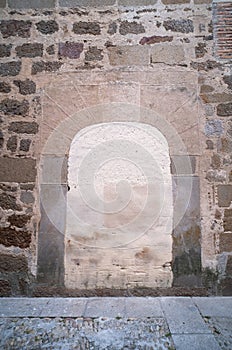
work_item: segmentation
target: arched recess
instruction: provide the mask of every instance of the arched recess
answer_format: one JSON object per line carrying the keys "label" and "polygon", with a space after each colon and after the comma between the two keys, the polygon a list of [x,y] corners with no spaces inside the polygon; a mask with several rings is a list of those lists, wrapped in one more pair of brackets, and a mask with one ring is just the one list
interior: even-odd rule
{"label": "arched recess", "polygon": [[[77,133],[86,127],[97,124],[106,123],[140,123],[152,126],[167,140],[170,155],[176,156],[173,158],[176,177],[174,187],[174,206],[173,225],[172,229],[175,229],[185,214],[188,207],[192,192],[192,176],[185,180],[185,188],[184,199],[182,195],[183,189],[180,178],[178,180],[178,174],[182,174],[183,167],[188,174],[192,173],[191,167],[191,163],[184,145],[180,137],[174,128],[161,116],[156,114],[151,110],[123,103],[112,103],[108,105],[100,105],[83,110],[74,115],[65,119],[50,135],[43,149],[41,157],[39,182],[40,188],[40,198],[41,218],[38,237],[38,270],[37,277],[38,283],[44,283],[48,285],[64,285],[65,277],[64,261],[65,251],[65,240],[67,205],[67,195],[68,185],[67,178],[68,168],[67,161],[71,144]],[[168,263],[165,267],[170,275],[166,280],[166,286],[171,284],[171,274],[170,267]],[[181,164],[177,161],[175,164],[175,157],[181,157]],[[147,253],[145,248],[145,252],[141,250],[137,257]],[[78,288],[90,288],[86,284]],[[155,286],[162,285],[162,279]],[[72,287],[72,283],[67,283],[69,287]],[[168,262],[169,259],[164,259]]]}

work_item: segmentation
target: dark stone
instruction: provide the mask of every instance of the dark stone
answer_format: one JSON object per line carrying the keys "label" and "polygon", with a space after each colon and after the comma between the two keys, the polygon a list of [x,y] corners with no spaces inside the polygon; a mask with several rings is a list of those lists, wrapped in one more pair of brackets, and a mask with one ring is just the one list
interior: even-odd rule
{"label": "dark stone", "polygon": [[189,33],[194,31],[193,21],[189,19],[185,19],[179,20],[171,19],[173,20],[168,20],[164,21],[163,25],[166,30],[170,30],[174,32]]}
{"label": "dark stone", "polygon": [[13,196],[5,193],[1,193],[0,196],[0,205],[2,208],[3,209],[9,210],[9,209],[21,211],[22,210],[20,206],[16,203],[16,198]]}
{"label": "dark stone", "polygon": [[155,36],[147,37],[143,37],[140,41],[139,43],[142,45],[146,44],[149,45],[158,43],[163,42],[169,42],[173,41],[173,36],[159,36],[153,35]]}
{"label": "dark stone", "polygon": [[0,256],[0,271],[1,273],[18,272],[24,272],[28,271],[28,265],[26,257],[22,255],[12,255],[1,253]]}
{"label": "dark stone", "polygon": [[145,29],[143,25],[140,23],[134,22],[136,21],[130,22],[126,21],[122,21],[119,27],[119,33],[122,35],[126,35],[130,33],[133,34],[145,33]]}
{"label": "dark stone", "polygon": [[19,74],[21,69],[21,62],[19,61],[11,61],[13,62],[1,63],[0,66],[0,76],[4,77],[7,76],[15,76]]}
{"label": "dark stone", "polygon": [[209,93],[214,91],[214,88],[212,86],[206,85],[202,85],[200,89],[200,93]]}
{"label": "dark stone", "polygon": [[31,140],[29,139],[22,139],[20,142],[20,151],[28,152],[30,150]]}
{"label": "dark stone", "polygon": [[225,209],[224,216],[223,224],[224,230],[225,232],[230,231],[232,232],[232,209]]}
{"label": "dark stone", "polygon": [[228,75],[230,76],[224,76],[223,79],[226,84],[227,84],[229,89],[232,89],[232,75]]}
{"label": "dark stone", "polygon": [[217,187],[218,199],[218,203],[219,207],[229,207],[231,203],[232,199],[232,185],[218,185]]}
{"label": "dark stone", "polygon": [[221,159],[219,155],[217,154],[213,154],[212,158],[211,159],[211,165],[213,169],[219,169],[221,165]]}
{"label": "dark stone", "polygon": [[26,183],[35,182],[36,176],[36,160],[31,158],[15,158],[3,157],[5,158],[0,158],[0,182],[5,182]]}
{"label": "dark stone", "polygon": [[38,73],[44,72],[56,72],[63,64],[64,63],[53,61],[55,62],[46,62],[43,61],[39,62],[34,62],[33,61],[32,68],[31,74],[34,75]]}
{"label": "dark stone", "polygon": [[10,84],[4,82],[0,82],[0,92],[3,93],[9,93],[11,91],[11,87]]}
{"label": "dark stone", "polygon": [[111,24],[110,22],[107,33],[110,35],[112,35],[116,33],[117,31],[117,23],[116,22],[112,22]]}
{"label": "dark stone", "polygon": [[195,251],[194,249],[190,249],[188,252],[184,252],[182,255],[178,256],[175,257],[172,267],[173,267],[173,273],[175,277],[176,278],[180,276],[187,275],[199,275],[201,272],[201,255],[200,251]]}
{"label": "dark stone", "polygon": [[232,250],[232,232],[225,232],[220,234],[219,247],[220,253],[227,252],[231,252]]}
{"label": "dark stone", "polygon": [[229,255],[227,259],[226,270],[226,274],[227,276],[231,276],[232,278],[232,255]]}
{"label": "dark stone", "polygon": [[96,35],[100,35],[101,31],[100,26],[97,22],[77,22],[73,24],[73,32],[76,34],[87,34]]}
{"label": "dark stone", "polygon": [[20,184],[20,189],[24,190],[28,190],[33,191],[33,190],[35,186],[34,184]]}
{"label": "dark stone", "polygon": [[4,143],[4,140],[3,133],[0,129],[0,148],[2,148]]}
{"label": "dark stone", "polygon": [[32,193],[27,191],[23,191],[21,194],[20,199],[20,201],[26,204],[29,204],[34,203],[34,197]]}
{"label": "dark stone", "polygon": [[7,144],[7,149],[11,151],[11,152],[15,152],[17,149],[17,136],[12,136],[8,139]]}
{"label": "dark stone", "polygon": [[0,57],[10,57],[11,53],[11,51],[12,45],[10,44],[8,45],[4,44],[0,44]]}
{"label": "dark stone", "polygon": [[45,21],[42,20],[36,24],[37,30],[43,34],[47,35],[48,34],[52,34],[58,31],[59,29],[59,27],[56,21],[53,20]]}
{"label": "dark stone", "polygon": [[59,55],[60,57],[64,57],[72,59],[76,59],[80,58],[80,54],[82,53],[84,46],[84,44],[82,43],[67,42],[65,43],[59,43]]}
{"label": "dark stone", "polygon": [[8,130],[11,132],[19,133],[19,134],[23,133],[30,134],[34,134],[38,133],[38,129],[39,127],[37,123],[35,122],[12,122],[10,125]]}
{"label": "dark stone", "polygon": [[36,92],[36,84],[32,81],[28,79],[24,80],[26,81],[19,80],[15,80],[14,83],[19,89],[20,94],[25,95],[32,94]]}
{"label": "dark stone", "polygon": [[6,0],[0,0],[0,8],[2,8],[6,7]]}
{"label": "dark stone", "polygon": [[220,284],[221,292],[222,295],[225,296],[232,296],[232,278],[230,277],[223,279]]}
{"label": "dark stone", "polygon": [[191,62],[190,65],[193,69],[195,69],[199,71],[207,71],[212,70],[216,68],[221,69],[222,67],[223,66],[219,63],[215,61],[209,60],[208,60],[204,62]]}
{"label": "dark stone", "polygon": [[32,24],[32,22],[30,21],[14,20],[2,20],[0,24],[0,30],[2,34],[3,38],[7,38],[11,36],[18,36],[24,38],[29,38],[30,36],[30,31]]}
{"label": "dark stone", "polygon": [[232,102],[228,103],[222,103],[217,106],[217,115],[220,116],[232,116]]}
{"label": "dark stone", "polygon": [[6,114],[7,115],[19,115],[24,116],[28,114],[29,110],[29,102],[26,100],[20,101],[13,99],[7,99],[9,98],[2,100],[0,104],[0,111]]}
{"label": "dark stone", "polygon": [[195,48],[195,54],[196,58],[200,58],[204,57],[205,53],[207,52],[206,47],[206,43],[198,43],[198,44]]}
{"label": "dark stone", "polygon": [[17,186],[8,185],[1,183],[0,185],[0,189],[4,190],[2,191],[16,192],[17,190]]}
{"label": "dark stone", "polygon": [[50,55],[56,54],[55,53],[55,46],[53,45],[49,45],[51,46],[47,47],[46,52]]}
{"label": "dark stone", "polygon": [[93,47],[89,47],[89,49],[85,54],[85,60],[88,61],[101,61],[103,58],[102,51],[104,50],[100,49],[99,49],[95,46]]}
{"label": "dark stone", "polygon": [[207,148],[205,149],[212,150],[214,149],[214,145],[212,140],[206,140],[206,142]]}
{"label": "dark stone", "polygon": [[16,229],[10,228],[1,228],[0,243],[7,247],[13,246],[18,247],[24,249],[29,247],[31,242],[31,233],[27,231],[17,231]]}
{"label": "dark stone", "polygon": [[31,217],[32,216],[24,215],[19,215],[13,214],[12,216],[8,217],[8,220],[12,226],[16,226],[17,227],[22,228],[30,221]]}
{"label": "dark stone", "polygon": [[27,43],[20,46],[17,46],[15,50],[16,50],[17,56],[21,58],[22,57],[27,57],[31,58],[38,57],[42,57],[43,55],[43,44],[37,43],[31,43],[29,44]]}
{"label": "dark stone", "polygon": [[10,281],[2,280],[1,278],[0,283],[0,297],[7,297],[11,296],[12,291],[11,290],[11,286],[9,282]]}
{"label": "dark stone", "polygon": [[221,138],[218,142],[218,151],[224,152],[227,153],[231,153],[232,151],[232,140],[229,138]]}

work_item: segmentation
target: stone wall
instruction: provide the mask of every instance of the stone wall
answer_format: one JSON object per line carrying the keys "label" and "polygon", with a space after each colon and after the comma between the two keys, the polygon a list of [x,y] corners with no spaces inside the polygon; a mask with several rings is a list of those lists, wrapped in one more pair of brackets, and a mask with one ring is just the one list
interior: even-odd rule
{"label": "stone wall", "polygon": [[[218,50],[220,42],[217,23],[221,5],[227,13],[228,1],[191,0],[133,0],[77,1],[61,0],[33,1],[1,0],[0,5],[0,58],[0,93],[0,150],[1,154],[0,179],[0,242],[1,246],[0,287],[3,295],[29,295],[37,283],[62,285],[64,278],[64,242],[65,206],[58,199],[63,196],[56,185],[62,185],[65,193],[67,189],[67,178],[57,175],[55,169],[61,174],[68,156],[71,141],[77,132],[87,126],[102,122],[121,121],[134,121],[150,124],[158,128],[168,140],[172,163],[174,207],[173,252],[172,265],[174,286],[184,287],[205,286],[213,293],[231,294],[232,274],[232,211],[231,207],[232,193],[232,76],[229,46],[224,57]],[[124,119],[117,109],[111,106],[124,104]],[[191,191],[186,203],[186,193],[191,186]],[[186,166],[186,159],[191,163],[191,167]],[[45,200],[47,193],[54,193]]]}

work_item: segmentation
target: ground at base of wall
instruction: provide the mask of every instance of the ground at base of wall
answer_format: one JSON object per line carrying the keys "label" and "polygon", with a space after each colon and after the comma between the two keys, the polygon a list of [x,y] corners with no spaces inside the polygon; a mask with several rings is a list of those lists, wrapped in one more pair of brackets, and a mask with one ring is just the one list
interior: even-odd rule
{"label": "ground at base of wall", "polygon": [[204,288],[185,288],[181,287],[163,288],[137,288],[125,290],[126,289],[104,289],[82,290],[68,290],[64,288],[60,287],[49,287],[42,285],[44,286],[38,286],[34,289],[32,297],[51,297],[55,296],[66,297],[133,297],[145,297],[150,296],[154,297],[163,296],[209,296],[209,292]]}

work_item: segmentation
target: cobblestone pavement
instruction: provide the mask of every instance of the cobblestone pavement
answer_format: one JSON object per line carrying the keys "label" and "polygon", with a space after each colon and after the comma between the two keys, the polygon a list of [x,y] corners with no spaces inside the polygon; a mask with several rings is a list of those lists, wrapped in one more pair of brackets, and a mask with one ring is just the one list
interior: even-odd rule
{"label": "cobblestone pavement", "polygon": [[124,350],[210,350],[232,350],[232,297],[159,297],[155,298],[149,297],[102,298],[0,298],[0,349],[35,350],[43,349],[66,350],[72,349],[85,350]]}

